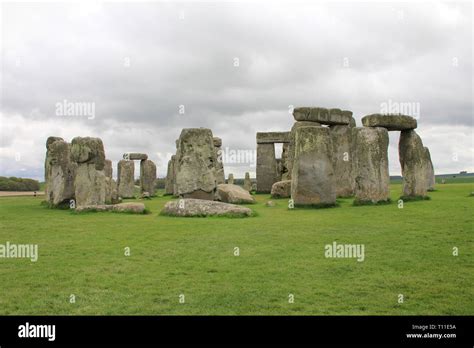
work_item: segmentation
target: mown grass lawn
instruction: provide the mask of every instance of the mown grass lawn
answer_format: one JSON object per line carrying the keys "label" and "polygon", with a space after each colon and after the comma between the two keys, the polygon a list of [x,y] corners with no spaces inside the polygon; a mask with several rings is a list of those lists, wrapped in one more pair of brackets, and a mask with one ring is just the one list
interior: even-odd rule
{"label": "mown grass lawn", "polygon": [[[407,202],[401,210],[396,203],[401,191],[401,185],[391,185],[393,204],[378,206],[352,206],[352,199],[340,199],[340,207],[316,210],[304,209],[287,210],[287,200],[276,200],[277,207],[265,207],[270,195],[257,195],[257,204],[250,206],[259,216],[244,219],[214,218],[177,218],[160,216],[159,211],[170,197],[160,197],[144,202],[152,214],[136,215],[109,213],[75,214],[69,211],[48,209],[40,205],[40,197],[0,197],[0,243],[39,244],[39,259],[35,263],[25,259],[0,259],[0,314],[99,315],[139,314],[166,315],[196,314],[205,315],[343,315],[401,315],[474,314],[474,197],[468,197],[474,189],[472,182],[437,185],[437,191],[430,193],[431,201]],[[365,260],[324,258],[324,245],[334,243],[365,244]],[[131,256],[124,256],[125,247],[130,247]],[[240,256],[234,256],[234,247],[240,248]],[[453,256],[453,247],[459,248],[459,256]],[[71,293],[75,295],[76,303],[69,303]],[[184,294],[185,303],[179,303],[179,295]],[[399,294],[404,295],[404,303],[398,303]],[[289,294],[294,294],[294,303],[289,303]]]}

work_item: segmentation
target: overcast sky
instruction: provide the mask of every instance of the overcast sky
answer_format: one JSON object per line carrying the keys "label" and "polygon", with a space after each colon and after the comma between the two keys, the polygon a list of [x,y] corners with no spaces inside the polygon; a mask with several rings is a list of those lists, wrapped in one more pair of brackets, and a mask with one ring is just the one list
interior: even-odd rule
{"label": "overcast sky", "polygon": [[[333,107],[352,110],[358,126],[363,115],[381,112],[385,104],[411,103],[418,119],[418,132],[430,150],[436,173],[451,173],[463,170],[474,171],[472,63],[473,46],[472,29],[473,10],[470,2],[394,3],[357,2],[321,3],[295,3],[291,2],[177,3],[168,2],[128,3],[95,2],[82,4],[48,3],[39,4],[9,3],[2,5],[1,25],[2,34],[0,175],[30,177],[43,180],[45,144],[48,135],[60,136],[69,141],[76,136],[94,136],[102,138],[108,158],[116,164],[124,152],[145,152],[157,164],[159,176],[165,176],[167,159],[175,150],[175,141],[184,127],[207,127],[223,140],[223,149],[255,151],[255,135],[256,131],[284,131],[290,129],[294,121],[290,111],[291,105]],[[95,108],[93,117],[58,114],[58,103],[86,102]],[[391,132],[389,158],[391,175],[401,174],[398,156],[398,132]],[[238,177],[248,170],[254,178],[255,167],[246,163],[239,165],[226,164],[226,175],[231,171]]]}

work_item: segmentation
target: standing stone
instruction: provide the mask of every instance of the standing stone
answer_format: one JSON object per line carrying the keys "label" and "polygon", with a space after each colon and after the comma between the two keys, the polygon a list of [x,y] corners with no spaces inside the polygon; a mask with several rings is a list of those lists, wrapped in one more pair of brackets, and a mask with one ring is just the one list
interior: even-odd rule
{"label": "standing stone", "polygon": [[275,147],[273,143],[257,143],[257,166],[256,170],[257,182],[257,193],[270,193],[272,186],[274,182],[279,181],[279,177],[278,173],[277,162],[275,156]]}
{"label": "standing stone", "polygon": [[330,128],[324,127],[311,127],[300,127],[296,129],[295,140],[295,159],[293,164],[291,186],[291,196],[295,206],[331,206],[336,204],[336,189],[331,152],[332,148]]}
{"label": "standing stone", "polygon": [[121,160],[118,162],[117,177],[118,195],[122,198],[134,198],[134,170],[135,168],[133,160]]}
{"label": "standing stone", "polygon": [[317,127],[321,126],[321,124],[316,122],[306,121],[297,121],[299,122],[295,122],[291,129],[290,134],[290,141],[288,145],[288,151],[286,163],[287,170],[286,179],[285,177],[284,179],[282,175],[282,180],[288,179],[287,180],[291,179],[292,171],[293,164],[295,156],[295,138],[296,130],[301,127],[308,126],[313,126]]}
{"label": "standing stone", "polygon": [[422,141],[418,134],[413,130],[406,130],[401,132],[399,143],[399,157],[402,171],[403,183],[403,198],[407,199],[414,198],[422,198],[427,196],[427,192],[431,178],[427,178],[427,173],[429,165],[423,145]]}
{"label": "standing stone", "polygon": [[217,185],[216,180],[216,154],[214,146],[212,130],[203,128],[189,128],[182,130],[179,140],[177,153],[176,174],[176,181],[177,193],[180,197],[213,200],[215,195]]}
{"label": "standing stone", "polygon": [[112,161],[111,161],[107,159],[105,160],[104,171],[106,185],[105,194],[105,202],[106,204],[110,204],[117,203],[118,199],[118,194],[115,180],[113,180],[113,176]]}
{"label": "standing stone", "polygon": [[281,162],[281,179],[284,180],[288,180],[286,179],[290,176],[288,170],[288,160],[289,148],[290,144],[288,143],[283,143],[282,149]]}
{"label": "standing stone", "polygon": [[355,183],[354,177],[352,173],[352,155],[353,157],[352,148],[352,127],[343,125],[330,126],[333,147],[332,151],[337,197],[348,197],[353,195]]}
{"label": "standing stone", "polygon": [[216,180],[217,184],[224,184],[225,182],[225,176],[223,162],[221,146],[222,148],[222,142],[221,138],[217,137],[214,137],[213,140],[214,147],[216,159]]}
{"label": "standing stone", "polygon": [[47,141],[47,150],[45,162],[45,187],[46,200],[52,207],[60,205],[62,203],[67,203],[74,198],[75,192],[74,183],[77,165],[70,160],[70,145],[61,138],[55,137],[49,137]]}
{"label": "standing stone", "polygon": [[387,129],[378,127],[371,128],[365,127],[352,128],[353,173],[355,181],[355,204],[359,204],[376,203],[389,201],[389,181],[388,156],[388,145],[389,141]]}
{"label": "standing stone", "polygon": [[76,207],[85,206],[89,206],[105,204],[106,194],[106,176],[104,172],[105,162],[105,153],[103,144],[101,139],[88,137],[77,137],[72,140],[71,147],[71,160],[77,163],[77,170],[75,180],[75,193]]}
{"label": "standing stone", "polygon": [[434,191],[435,189],[435,175],[430,153],[429,149],[425,146],[425,158],[428,163],[427,166],[427,172],[426,172],[428,184],[428,191]]}
{"label": "standing stone", "polygon": [[228,176],[228,178],[227,183],[230,184],[234,184],[234,176],[231,172]]}
{"label": "standing stone", "polygon": [[246,171],[245,176],[243,187],[246,191],[251,192],[252,188],[252,183],[250,178],[250,174],[247,172]]}
{"label": "standing stone", "polygon": [[174,191],[174,180],[175,182],[174,175],[174,167],[175,155],[172,155],[169,161],[168,162],[167,173],[165,185],[165,195],[173,195]]}
{"label": "standing stone", "polygon": [[153,161],[147,159],[140,162],[140,182],[141,192],[148,192],[150,196],[155,196],[155,185],[157,176],[156,173],[156,166]]}

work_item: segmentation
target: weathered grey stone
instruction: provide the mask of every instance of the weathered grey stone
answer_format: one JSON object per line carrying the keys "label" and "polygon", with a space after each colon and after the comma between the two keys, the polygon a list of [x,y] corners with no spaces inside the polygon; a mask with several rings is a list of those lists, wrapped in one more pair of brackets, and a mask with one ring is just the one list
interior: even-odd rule
{"label": "weathered grey stone", "polygon": [[143,214],[145,211],[145,205],[142,203],[121,203],[117,204],[112,205],[108,204],[92,205],[80,206],[76,208],[76,212],[93,211],[110,211],[130,213],[139,214]]}
{"label": "weathered grey stone", "polygon": [[274,198],[287,198],[291,197],[291,180],[283,180],[285,181],[280,181],[273,184],[272,187],[271,192],[271,196]]}
{"label": "weathered grey stone", "polygon": [[301,127],[296,130],[295,143],[295,158],[292,171],[291,192],[291,196],[295,206],[328,206],[335,205],[336,201],[336,190],[332,159],[331,155],[332,147],[330,129],[326,127]]}
{"label": "weathered grey stone", "polygon": [[153,161],[147,159],[140,161],[140,184],[141,192],[148,192],[150,196],[155,196],[155,190],[156,192],[155,185],[157,176],[156,173],[156,166]]}
{"label": "weathered grey stone", "polygon": [[217,184],[221,184],[225,183],[225,177],[222,154],[223,155],[221,147],[222,146],[222,142],[221,138],[215,137],[214,136],[213,140],[216,159],[216,182]]}
{"label": "weathered grey stone", "polygon": [[123,159],[126,160],[147,160],[148,158],[147,154],[141,153],[124,153],[123,155]]}
{"label": "weathered grey stone", "polygon": [[228,203],[197,199],[178,199],[166,203],[161,213],[163,215],[183,217],[193,217],[216,216],[243,217],[247,217],[252,216],[252,210],[248,208]]}
{"label": "weathered grey stone", "polygon": [[355,179],[355,204],[378,203],[389,201],[389,189],[388,152],[388,133],[386,129],[377,127],[373,128],[363,127],[352,128],[353,175]]}
{"label": "weathered grey stone", "polygon": [[118,194],[117,184],[115,180],[113,178],[109,177],[106,176],[105,180],[106,184],[105,201],[106,204],[116,204],[120,202],[120,200]]}
{"label": "weathered grey stone", "polygon": [[282,174],[282,180],[290,180],[291,178],[293,164],[295,156],[295,138],[296,130],[301,127],[309,126],[320,127],[321,125],[320,123],[307,121],[299,121],[294,123],[290,132],[290,142],[288,146],[288,152],[287,156],[286,163],[287,172]]}
{"label": "weathered grey stone", "polygon": [[247,192],[250,192],[252,189],[252,183],[250,178],[250,174],[247,172],[246,171],[245,175],[243,187]]}
{"label": "weathered grey stone", "polygon": [[134,188],[134,171],[135,169],[134,162],[130,160],[120,160],[118,163],[117,175],[117,179],[118,195],[122,198],[133,198],[135,194],[134,193],[135,189]]}
{"label": "weathered grey stone", "polygon": [[333,165],[335,177],[337,197],[348,197],[353,195],[354,191],[355,181],[352,172],[352,127],[349,125],[330,126],[333,147],[332,149]]}
{"label": "weathered grey stone", "polygon": [[45,163],[45,193],[46,201],[52,206],[57,206],[62,203],[66,203],[73,199],[75,194],[74,183],[77,165],[70,160],[70,144],[58,137],[49,137],[47,140],[47,149]]}
{"label": "weathered grey stone", "polygon": [[98,138],[86,137],[76,137],[72,139],[71,146],[71,160],[79,164],[94,164],[96,170],[103,170],[105,165],[105,153],[103,144],[102,140]]}
{"label": "weathered grey stone", "polygon": [[273,201],[270,200],[266,202],[265,205],[267,207],[275,207],[276,205],[277,204]]}
{"label": "weathered grey stone", "polygon": [[182,130],[179,140],[179,144],[177,152],[176,175],[176,181],[177,193],[180,197],[206,199],[213,200],[216,188],[216,154],[214,146],[212,130],[203,128],[189,128]]}
{"label": "weathered grey stone", "polygon": [[381,127],[385,128],[390,131],[397,131],[408,130],[417,128],[417,120],[411,116],[401,115],[391,115],[373,114],[362,117],[362,122],[363,126],[368,127]]}
{"label": "weathered grey stone", "polygon": [[429,149],[426,147],[424,147],[425,151],[425,158],[427,162],[427,170],[426,172],[428,184],[428,191],[434,191],[435,189],[435,175],[430,153]]}
{"label": "weathered grey stone", "polygon": [[330,109],[318,107],[302,107],[298,108],[295,108],[293,114],[295,121],[309,121],[316,122],[327,125],[348,125],[351,121],[352,113],[349,111],[344,111],[336,108]]}
{"label": "weathered grey stone", "polygon": [[257,132],[256,136],[257,144],[266,144],[271,143],[269,144],[278,143],[289,143],[290,141],[290,132]]}
{"label": "weathered grey stone", "polygon": [[228,203],[239,204],[250,204],[255,203],[255,199],[248,191],[237,185],[229,184],[221,184],[217,186],[217,196],[220,201]]}
{"label": "weathered grey stone", "polygon": [[289,176],[288,167],[289,149],[290,143],[284,143],[282,147],[281,162],[281,172],[280,170],[281,176],[281,180],[289,180],[290,174]]}
{"label": "weathered grey stone", "polygon": [[275,147],[273,143],[267,144],[257,144],[257,166],[256,170],[257,182],[257,193],[270,193],[272,186],[274,182],[279,181],[279,176],[276,158],[275,157]]}
{"label": "weathered grey stone", "polygon": [[104,162],[104,173],[106,177],[111,178],[113,177],[113,174],[112,161],[107,159]]}
{"label": "weathered grey stone", "polygon": [[401,132],[399,143],[399,157],[402,171],[403,183],[403,197],[407,198],[426,197],[430,181],[427,175],[429,165],[423,145],[422,141],[418,134],[413,130],[406,130]]}
{"label": "weathered grey stone", "polygon": [[107,184],[106,183],[106,177],[103,170],[96,170],[96,163],[80,163],[77,167],[75,182],[75,195],[76,207],[85,206],[98,205],[105,204]]}
{"label": "weathered grey stone", "polygon": [[227,183],[233,185],[234,183],[234,175],[231,173],[229,173]]}
{"label": "weathered grey stone", "polygon": [[174,191],[174,180],[175,182],[174,175],[174,171],[175,173],[174,167],[175,155],[173,155],[168,162],[167,173],[165,185],[165,195],[173,195]]}

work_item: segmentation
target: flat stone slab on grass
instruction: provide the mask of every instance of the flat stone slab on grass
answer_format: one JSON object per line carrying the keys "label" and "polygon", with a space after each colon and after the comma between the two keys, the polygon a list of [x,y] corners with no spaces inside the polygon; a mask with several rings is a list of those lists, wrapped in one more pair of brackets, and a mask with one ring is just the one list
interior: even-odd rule
{"label": "flat stone slab on grass", "polygon": [[362,117],[362,123],[364,127],[381,127],[385,128],[390,131],[396,131],[409,130],[417,128],[417,120],[411,116],[401,115],[392,115],[373,114]]}
{"label": "flat stone slab on grass", "polygon": [[352,119],[352,112],[335,108],[331,109],[324,108],[320,107],[301,107],[299,108],[295,108],[293,114],[295,121],[308,121],[315,122],[326,125],[347,125],[351,123]]}
{"label": "flat stone slab on grass", "polygon": [[124,203],[109,205],[105,204],[103,205],[96,205],[80,206],[75,209],[76,212],[91,211],[111,211],[128,213],[141,214],[145,213],[145,205],[142,203],[135,203],[129,202],[131,203]]}
{"label": "flat stone slab on grass", "polygon": [[233,204],[214,201],[195,199],[180,199],[167,202],[161,212],[161,215],[184,217],[195,217],[216,216],[239,217],[249,217],[253,214],[251,209],[239,206]]}
{"label": "flat stone slab on grass", "polygon": [[217,195],[220,201],[228,203],[237,204],[251,204],[255,203],[255,199],[248,191],[237,185],[231,184],[219,184],[217,187]]}

